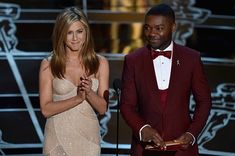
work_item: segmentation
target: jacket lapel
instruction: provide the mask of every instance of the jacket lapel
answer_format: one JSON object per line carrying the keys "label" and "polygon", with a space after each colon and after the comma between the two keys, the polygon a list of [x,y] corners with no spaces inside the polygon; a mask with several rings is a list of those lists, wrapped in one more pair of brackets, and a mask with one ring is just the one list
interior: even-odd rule
{"label": "jacket lapel", "polygon": [[179,74],[180,73],[179,69],[180,71],[181,62],[181,58],[182,60],[180,53],[180,52],[177,45],[174,42],[173,48],[173,52],[172,65],[170,79],[168,91],[167,103],[166,107],[168,107],[170,102],[171,103],[174,102],[174,101],[171,102],[171,99],[173,99],[174,92],[175,92],[180,88],[176,88],[176,85],[173,85],[177,83],[177,77],[179,77],[178,73]]}
{"label": "jacket lapel", "polygon": [[147,47],[144,53],[144,57],[143,61],[144,67],[144,71],[142,76],[145,77],[146,77],[146,87],[148,87],[148,91],[150,102],[153,103],[154,107],[158,107],[157,108],[156,110],[160,110],[162,109],[160,105],[159,91],[156,79],[153,63],[152,57],[150,51]]}

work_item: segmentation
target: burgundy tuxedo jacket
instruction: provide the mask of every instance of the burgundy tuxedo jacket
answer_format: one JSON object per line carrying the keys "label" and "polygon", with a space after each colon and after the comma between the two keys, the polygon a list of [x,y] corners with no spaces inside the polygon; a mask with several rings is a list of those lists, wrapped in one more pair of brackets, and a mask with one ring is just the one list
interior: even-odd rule
{"label": "burgundy tuxedo jacket", "polygon": [[[169,85],[166,105],[164,109],[161,107],[160,102],[159,91],[154,71],[153,63],[150,52],[147,46],[136,50],[136,51],[125,56],[122,78],[122,87],[120,109],[124,119],[131,128],[133,132],[133,136],[131,148],[131,156],[142,156],[144,151],[140,141],[139,134],[139,129],[147,123],[157,130],[165,141],[176,139],[186,132],[191,132],[197,139],[197,137],[203,128],[207,120],[211,106],[211,100],[210,89],[203,69],[203,65],[200,57],[200,53],[192,49],[174,43],[173,48],[173,53],[171,73]],[[153,155],[172,156],[198,156],[198,148],[196,143],[186,151],[179,151],[175,153],[171,153],[163,152],[158,154],[156,153]],[[196,104],[193,117],[190,116],[189,103],[191,93],[193,94]]]}

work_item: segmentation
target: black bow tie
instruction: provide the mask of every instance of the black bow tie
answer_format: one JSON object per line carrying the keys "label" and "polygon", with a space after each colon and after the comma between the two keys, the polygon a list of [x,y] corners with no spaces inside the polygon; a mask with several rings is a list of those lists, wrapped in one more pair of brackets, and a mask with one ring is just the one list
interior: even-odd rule
{"label": "black bow tie", "polygon": [[151,55],[153,60],[154,59],[159,56],[160,56],[160,55],[168,58],[169,60],[171,57],[171,51],[157,51],[151,50]]}

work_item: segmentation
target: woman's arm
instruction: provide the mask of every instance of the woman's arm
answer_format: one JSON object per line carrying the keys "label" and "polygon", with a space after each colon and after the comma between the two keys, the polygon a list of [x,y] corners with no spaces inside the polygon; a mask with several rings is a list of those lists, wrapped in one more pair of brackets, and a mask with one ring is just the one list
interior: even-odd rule
{"label": "woman's arm", "polygon": [[91,88],[92,86],[92,82],[90,78],[83,78],[82,83],[82,88],[86,93],[86,99],[97,112],[102,115],[107,111],[108,100],[109,96],[108,88],[109,90],[109,64],[106,58],[99,56],[100,65],[99,68],[97,75],[97,78],[99,81],[98,93],[94,92]]}
{"label": "woman's arm", "polygon": [[44,59],[41,63],[39,74],[39,91],[40,105],[42,114],[46,117],[49,117],[56,114],[60,113],[69,109],[77,105],[82,102],[85,98],[85,94],[84,91],[82,91],[78,90],[78,95],[69,99],[55,102],[53,102],[52,94],[52,84],[53,76],[52,76],[50,68],[49,63],[48,61]]}

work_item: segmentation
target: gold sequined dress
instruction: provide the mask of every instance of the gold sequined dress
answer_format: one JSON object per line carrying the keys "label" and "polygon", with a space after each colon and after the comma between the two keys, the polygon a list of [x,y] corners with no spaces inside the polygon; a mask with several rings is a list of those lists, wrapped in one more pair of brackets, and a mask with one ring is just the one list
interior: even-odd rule
{"label": "gold sequined dress", "polygon": [[[44,136],[45,136],[44,140],[44,144],[43,151],[44,156],[100,156],[100,132],[98,119],[96,114],[93,109],[87,101],[83,101],[82,103],[71,109],[61,113],[48,118],[45,127]],[[55,78],[53,81],[53,100],[58,101],[67,99],[77,95],[77,87],[71,82],[65,79],[61,79]],[[97,91],[99,83],[98,79],[92,78],[92,90]]]}

